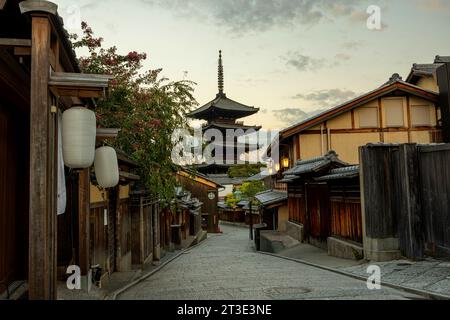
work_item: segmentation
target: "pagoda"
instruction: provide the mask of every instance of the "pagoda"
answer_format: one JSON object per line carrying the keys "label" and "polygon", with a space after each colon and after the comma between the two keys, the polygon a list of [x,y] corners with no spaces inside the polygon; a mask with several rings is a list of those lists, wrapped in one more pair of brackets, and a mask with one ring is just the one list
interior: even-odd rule
{"label": "pagoda", "polygon": [[[222,52],[219,50],[218,71],[218,92],[215,98],[201,107],[186,115],[191,118],[206,121],[202,128],[203,135],[206,130],[213,129],[220,131],[222,135],[222,139],[213,139],[209,142],[213,150],[211,156],[214,157],[217,152],[221,150],[223,160],[210,162],[194,166],[200,172],[206,174],[224,174],[228,172],[228,168],[234,165],[243,164],[241,157],[243,153],[247,153],[251,150],[255,150],[259,145],[248,142],[238,142],[238,138],[245,136],[247,130],[252,129],[257,133],[261,128],[261,126],[250,126],[244,125],[243,121],[237,121],[237,120],[257,113],[260,109],[240,103],[228,98],[224,92],[224,73],[222,61]],[[231,131],[233,133],[232,140],[230,138]]]}

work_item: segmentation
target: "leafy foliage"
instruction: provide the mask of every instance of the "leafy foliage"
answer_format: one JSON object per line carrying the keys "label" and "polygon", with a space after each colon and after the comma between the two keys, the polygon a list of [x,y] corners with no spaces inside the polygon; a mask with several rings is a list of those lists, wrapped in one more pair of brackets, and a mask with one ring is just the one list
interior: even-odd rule
{"label": "leafy foliage", "polygon": [[234,166],[230,167],[228,171],[228,175],[233,178],[240,177],[250,177],[260,172],[260,168],[265,167],[265,165],[261,163],[257,164],[246,164]]}
{"label": "leafy foliage", "polygon": [[140,174],[143,183],[153,195],[163,200],[170,200],[174,194],[176,166],[171,162],[171,152],[176,142],[172,140],[172,132],[178,128],[187,128],[185,113],[197,104],[192,94],[195,83],[188,81],[170,81],[166,78],[160,76],[162,69],[148,70],[143,70],[143,61],[147,59],[147,54],[132,51],[124,55],[119,54],[115,46],[106,49],[102,47],[103,38],[95,38],[92,29],[83,21],[82,26],[83,36],[71,35],[73,46],[78,49],[87,49],[88,54],[79,58],[80,67],[84,73],[106,74],[113,76],[110,93],[107,99],[99,102],[96,110],[98,126],[104,127],[121,128],[118,138],[107,142],[124,151],[141,165]]}
{"label": "leafy foliage", "polygon": [[266,190],[266,188],[263,182],[261,181],[249,181],[251,182],[246,182],[242,184],[242,185],[239,189],[242,193],[247,199],[253,199],[256,194]]}
{"label": "leafy foliage", "polygon": [[236,198],[234,194],[232,192],[225,197],[225,204],[230,208],[236,208],[237,206],[237,204],[240,200]]}

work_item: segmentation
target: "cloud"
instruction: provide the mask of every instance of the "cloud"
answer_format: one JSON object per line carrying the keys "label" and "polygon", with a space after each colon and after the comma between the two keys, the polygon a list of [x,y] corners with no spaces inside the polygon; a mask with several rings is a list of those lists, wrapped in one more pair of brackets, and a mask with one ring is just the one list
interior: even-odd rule
{"label": "cloud", "polygon": [[273,110],[272,112],[275,117],[285,125],[287,126],[300,122],[309,118],[325,110],[323,109],[319,109],[308,112],[303,111],[301,108],[285,108],[283,109]]}
{"label": "cloud", "polygon": [[314,71],[323,68],[325,65],[325,60],[321,58],[316,58],[309,56],[303,54],[297,51],[293,52],[290,52],[285,56],[281,58],[286,61],[286,65],[295,68],[299,71]]}
{"label": "cloud", "polygon": [[348,41],[343,43],[342,43],[341,47],[344,49],[349,50],[356,50],[362,47],[364,43],[364,41]]}
{"label": "cloud", "polygon": [[336,89],[320,90],[305,94],[300,93],[292,97],[294,99],[299,99],[307,101],[314,102],[321,106],[328,106],[328,107],[332,106],[337,105],[353,98],[357,95],[354,91],[335,88]]}
{"label": "cloud", "polygon": [[298,51],[290,51],[285,55],[280,58],[285,61],[287,66],[292,67],[302,72],[307,71],[316,71],[320,69],[327,68],[332,68],[340,65],[344,62],[351,60],[351,55],[344,53],[337,53],[333,58],[328,60],[324,58],[310,56],[302,53]]}
{"label": "cloud", "polygon": [[343,53],[339,53],[335,55],[335,59],[339,61],[347,61],[351,59],[351,56],[348,54]]}
{"label": "cloud", "polygon": [[448,0],[416,0],[417,4],[420,9],[423,9],[431,11],[450,11],[450,1]]}
{"label": "cloud", "polygon": [[162,8],[183,17],[192,17],[205,22],[211,22],[239,34],[251,31],[265,31],[275,27],[297,25],[305,25],[309,26],[316,25],[324,19],[331,21],[336,21],[342,19],[346,19],[351,22],[356,22],[360,23],[363,18],[367,19],[366,9],[368,4],[370,4],[370,0],[336,0],[332,1],[328,0],[231,0],[223,1],[201,0],[139,0],[145,3]]}

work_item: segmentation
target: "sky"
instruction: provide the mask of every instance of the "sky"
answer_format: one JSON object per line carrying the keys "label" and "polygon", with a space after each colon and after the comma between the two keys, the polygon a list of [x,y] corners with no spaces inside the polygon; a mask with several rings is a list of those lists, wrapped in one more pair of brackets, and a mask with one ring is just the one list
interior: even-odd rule
{"label": "sky", "polygon": [[386,82],[393,73],[399,73],[405,80],[413,63],[432,63],[436,55],[450,55],[450,42],[446,36],[450,30],[450,0],[245,0],[64,0],[54,0],[69,32],[80,32],[80,21],[85,21],[92,27],[96,36],[103,37],[105,46],[116,46],[121,53],[132,51],[146,52],[148,56],[145,68],[163,68],[162,74],[172,80],[188,79],[196,83],[194,95],[200,106],[213,99],[217,92],[217,69],[218,51],[222,49],[225,81],[225,92],[229,98],[261,109],[258,114],[243,119],[247,124],[262,125],[264,130],[279,130],[302,120],[321,110],[325,110],[375,88]]}

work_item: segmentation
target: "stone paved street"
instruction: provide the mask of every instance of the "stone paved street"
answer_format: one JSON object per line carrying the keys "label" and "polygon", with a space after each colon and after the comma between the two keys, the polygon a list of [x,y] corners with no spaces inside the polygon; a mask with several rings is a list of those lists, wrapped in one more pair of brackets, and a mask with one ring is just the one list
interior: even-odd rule
{"label": "stone paved street", "polygon": [[253,299],[397,299],[420,298],[411,294],[388,288],[372,291],[367,289],[365,282],[327,271],[280,258],[259,254],[254,251],[252,244],[248,239],[248,230],[240,227],[222,226],[224,234],[214,235],[208,235],[208,239],[200,245],[188,251],[149,278],[121,294],[117,299],[211,299],[215,300],[226,299],[240,300]]}

